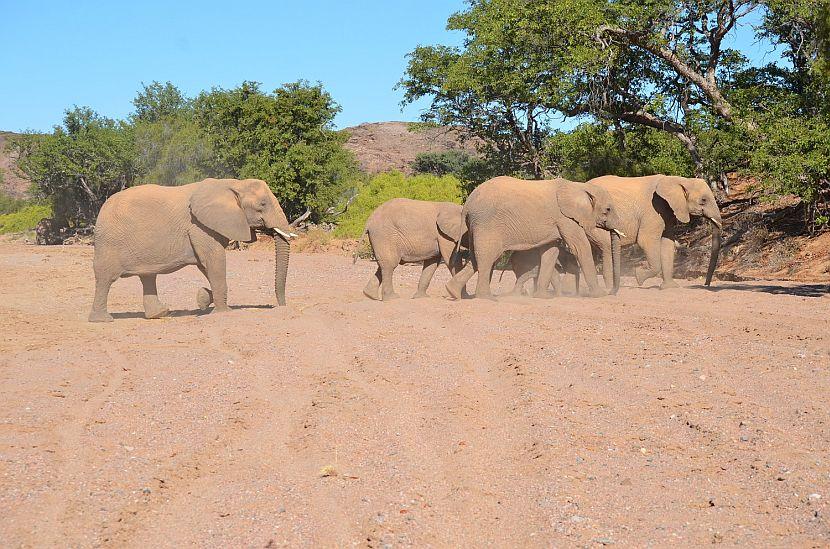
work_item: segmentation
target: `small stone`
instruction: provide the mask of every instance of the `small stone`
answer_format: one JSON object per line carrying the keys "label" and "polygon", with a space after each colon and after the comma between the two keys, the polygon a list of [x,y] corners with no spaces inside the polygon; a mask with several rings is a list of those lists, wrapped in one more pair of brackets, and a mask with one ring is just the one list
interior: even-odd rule
{"label": "small stone", "polygon": [[573,515],[570,519],[571,522],[575,523],[579,523],[583,522],[587,520],[586,518],[578,515]]}
{"label": "small stone", "polygon": [[823,497],[819,494],[817,493],[813,493],[808,496],[808,498],[811,500],[818,500],[822,498]]}
{"label": "small stone", "polygon": [[143,494],[148,495],[152,492],[151,491],[149,488],[144,488],[141,490]]}
{"label": "small stone", "polygon": [[749,437],[745,435],[742,435],[740,438],[740,439],[742,442],[746,442],[749,441]]}
{"label": "small stone", "polygon": [[605,537],[600,537],[602,538],[595,538],[594,541],[603,545],[611,545],[615,542],[609,538]]}

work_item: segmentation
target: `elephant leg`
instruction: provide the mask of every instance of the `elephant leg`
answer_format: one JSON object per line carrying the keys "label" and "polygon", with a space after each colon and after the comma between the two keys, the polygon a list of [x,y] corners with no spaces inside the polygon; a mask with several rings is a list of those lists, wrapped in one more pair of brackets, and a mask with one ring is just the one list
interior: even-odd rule
{"label": "elephant leg", "polygon": [[227,303],[226,259],[222,248],[222,253],[214,253],[210,259],[202,262],[202,266],[203,272],[208,280],[210,285],[209,295],[214,304],[214,312],[224,312],[229,310]]}
{"label": "elephant leg", "polygon": [[96,281],[95,292],[92,309],[88,318],[89,322],[113,322],[113,317],[107,312],[107,306],[108,294],[111,286],[118,277],[110,274],[96,271],[95,276]]}
{"label": "elephant leg", "polygon": [[[202,287],[197,291],[197,295],[196,299],[197,303],[197,307],[202,311],[206,311],[213,302],[213,293],[210,289]],[[207,279],[207,270],[199,263],[198,268]]]}
{"label": "elephant leg", "polygon": [[438,256],[424,261],[422,270],[417,290],[413,297],[414,298],[423,298],[428,296],[426,292],[438,266],[440,261],[440,256]]}
{"label": "elephant leg", "polygon": [[663,237],[661,240],[661,252],[660,256],[661,260],[662,274],[663,281],[661,287],[662,289],[675,288],[679,286],[673,278],[673,267],[675,255],[675,244],[673,240],[669,238]]}
{"label": "elephant leg", "polygon": [[384,260],[379,259],[381,274],[381,297],[383,301],[387,301],[401,297],[394,291],[393,282],[393,274],[395,269],[401,260],[394,261],[389,259]]}
{"label": "elephant leg", "polygon": [[[439,237],[438,241],[441,258],[447,266],[452,276],[455,276],[463,267],[463,262],[460,251],[454,258],[453,253],[455,249],[456,243],[451,240]],[[466,285],[461,288],[461,297],[466,298],[470,297],[466,289]]]}
{"label": "elephant leg", "polygon": [[363,294],[371,299],[376,300],[380,300],[379,291],[382,280],[382,269],[378,266],[375,272],[370,277],[366,285],[363,290]]}
{"label": "elephant leg", "polygon": [[569,248],[576,257],[578,263],[589,289],[587,295],[590,297],[600,297],[608,294],[599,287],[596,268],[590,243],[583,229],[573,221],[567,219],[561,224],[560,231]]}
{"label": "elephant leg", "polygon": [[145,318],[150,319],[154,319],[161,318],[169,314],[169,309],[158,299],[157,284],[157,275],[152,274],[140,275],[140,279],[143,287],[143,302],[145,313]]}
{"label": "elephant leg", "polygon": [[452,298],[457,300],[462,298],[465,292],[466,284],[473,275],[475,271],[473,264],[473,261],[468,261],[464,267],[457,272],[445,286],[446,290]]}
{"label": "elephant leg", "polygon": [[530,250],[526,251],[515,251],[510,254],[510,262],[511,268],[516,278],[513,288],[508,295],[515,296],[520,296],[524,295],[524,287],[528,280],[534,280],[534,290],[538,271],[539,256],[537,250]]}
{"label": "elephant leg", "polygon": [[496,253],[493,249],[486,249],[480,252],[477,248],[475,258],[478,275],[475,296],[482,299],[496,300],[492,293],[490,285],[492,276],[493,268],[501,253],[501,252]]}
{"label": "elephant leg", "polygon": [[637,242],[645,254],[648,265],[647,267],[637,267],[635,270],[635,275],[637,282],[640,287],[647,279],[661,274],[661,238],[640,241]]}
{"label": "elephant leg", "polygon": [[[550,245],[539,250],[539,272],[533,297],[538,298],[550,298],[558,295],[554,292],[549,292],[548,289],[552,282],[554,277],[559,277],[555,267],[559,253],[559,248],[554,245]],[[558,279],[554,286],[559,287]]]}

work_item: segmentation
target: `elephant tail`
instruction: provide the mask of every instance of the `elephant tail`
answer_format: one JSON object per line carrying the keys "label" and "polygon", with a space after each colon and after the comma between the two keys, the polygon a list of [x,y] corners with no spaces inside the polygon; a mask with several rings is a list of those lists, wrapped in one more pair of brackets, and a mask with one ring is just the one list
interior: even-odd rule
{"label": "elephant tail", "polygon": [[357,259],[359,254],[360,245],[363,240],[367,235],[368,233],[368,229],[364,229],[364,230],[360,238],[358,239],[357,244],[353,253],[353,265],[356,264]]}

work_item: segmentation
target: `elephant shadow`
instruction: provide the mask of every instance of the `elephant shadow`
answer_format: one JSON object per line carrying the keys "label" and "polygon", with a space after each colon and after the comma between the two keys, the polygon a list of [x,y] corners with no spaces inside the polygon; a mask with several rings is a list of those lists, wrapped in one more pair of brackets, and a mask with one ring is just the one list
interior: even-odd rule
{"label": "elephant shadow", "polygon": [[[203,316],[213,312],[213,306],[205,310],[201,310],[197,308],[193,309],[182,309],[170,310],[165,318],[187,317],[196,316]],[[145,319],[144,311],[130,311],[128,312],[113,312],[111,314],[114,319]],[[273,309],[276,306],[259,304],[260,305],[233,305],[229,306],[230,309],[235,310]]]}
{"label": "elephant shadow", "polygon": [[789,295],[801,297],[822,297],[830,294],[830,286],[827,284],[797,284],[791,286],[768,284],[720,283],[715,286],[708,287],[700,284],[688,286],[690,288],[701,289],[713,292],[717,292],[725,290],[731,290],[757,292],[779,295]]}

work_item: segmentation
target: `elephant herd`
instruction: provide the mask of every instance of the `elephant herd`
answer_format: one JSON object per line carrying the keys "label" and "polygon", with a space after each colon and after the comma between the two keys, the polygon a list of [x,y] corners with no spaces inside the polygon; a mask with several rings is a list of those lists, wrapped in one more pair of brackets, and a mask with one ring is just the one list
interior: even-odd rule
{"label": "elephant herd", "polygon": [[[692,216],[707,218],[712,224],[712,248],[706,280],[710,284],[718,259],[722,223],[715,197],[706,182],[700,179],[656,175],[645,177],[604,176],[580,184],[563,179],[526,181],[508,177],[497,177],[484,182],[472,192],[463,206],[451,203],[393,199],[379,206],[367,221],[365,233],[369,238],[378,266],[364,289],[364,294],[373,299],[389,300],[397,297],[392,282],[394,268],[403,262],[423,262],[423,269],[415,297],[424,297],[439,262],[443,259],[453,276],[445,288],[452,298],[461,299],[469,279],[478,271],[475,297],[493,299],[490,287],[494,265],[505,252],[511,251],[510,262],[517,281],[511,294],[521,294],[527,280],[534,280],[533,296],[543,298],[558,295],[561,290],[557,264],[576,275],[577,290],[581,273],[588,286],[587,295],[594,297],[617,292],[620,282],[620,247],[636,243],[645,253],[648,266],[634,271],[639,285],[652,276],[663,276],[662,288],[678,286],[673,279],[675,243],[666,232],[678,222],[688,223]],[[600,288],[594,254],[600,258],[605,289]],[[470,260],[462,267],[461,248],[468,248]]]}
{"label": "elephant herd", "polygon": [[[687,223],[693,215],[704,217],[712,223],[712,249],[706,280],[708,286],[716,266],[720,245],[721,218],[714,195],[704,180],[659,175],[634,178],[605,176],[580,184],[562,179],[530,181],[498,176],[479,185],[463,205],[395,198],[379,206],[368,219],[364,235],[368,235],[378,266],[362,292],[370,298],[383,301],[398,297],[393,288],[393,272],[400,263],[423,262],[423,268],[415,297],[423,297],[441,260],[453,274],[445,289],[454,300],[465,295],[467,281],[478,271],[475,297],[493,299],[490,286],[494,266],[506,251],[512,252],[510,261],[517,278],[513,293],[522,293],[525,282],[534,280],[533,297],[550,297],[561,292],[557,263],[567,272],[584,276],[590,297],[618,291],[620,272],[620,247],[637,243],[645,254],[649,267],[636,269],[638,284],[653,276],[663,276],[662,288],[672,287],[675,243],[666,233],[676,222]],[[204,311],[213,303],[216,311],[228,310],[225,250],[230,241],[253,242],[257,228],[275,236],[275,291],[278,303],[284,306],[290,242],[296,236],[279,203],[263,180],[208,179],[179,187],[144,185],[123,190],[106,200],[96,222],[94,254],[95,295],[89,321],[98,322],[113,321],[107,310],[107,297],[112,283],[120,277],[138,276],[142,283],[145,318],[160,318],[170,312],[158,298],[156,275],[170,273],[188,265],[196,265],[209,281],[210,288],[197,291],[197,305]],[[601,261],[605,290],[599,286],[595,256]],[[462,249],[468,251],[469,260],[464,262]]]}

